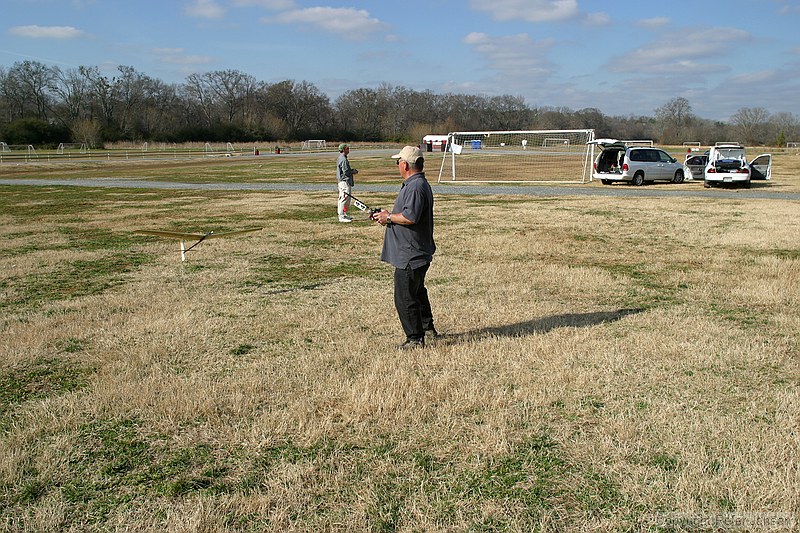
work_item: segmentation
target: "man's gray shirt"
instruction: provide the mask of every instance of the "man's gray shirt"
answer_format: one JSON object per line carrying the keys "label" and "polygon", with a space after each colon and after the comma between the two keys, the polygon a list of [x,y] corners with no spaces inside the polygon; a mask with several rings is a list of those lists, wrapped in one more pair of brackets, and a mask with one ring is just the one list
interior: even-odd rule
{"label": "man's gray shirt", "polygon": [[353,174],[347,157],[344,153],[340,153],[337,160],[337,181],[346,181],[351,188],[354,185]]}
{"label": "man's gray shirt", "polygon": [[415,269],[430,263],[436,248],[433,236],[434,226],[433,212],[434,202],[432,190],[423,173],[416,173],[403,182],[391,213],[400,213],[406,218],[414,223],[408,226],[397,224],[387,225],[385,237],[381,256],[381,260],[401,269],[410,268]]}

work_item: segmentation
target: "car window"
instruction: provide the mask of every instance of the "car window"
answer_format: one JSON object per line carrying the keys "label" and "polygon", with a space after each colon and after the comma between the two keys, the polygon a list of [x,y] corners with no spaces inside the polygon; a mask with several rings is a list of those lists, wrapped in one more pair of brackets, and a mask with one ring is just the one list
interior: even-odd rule
{"label": "car window", "polygon": [[667,153],[662,151],[658,151],[658,158],[659,156],[661,162],[665,162],[670,163],[672,162],[672,157],[668,154]]}
{"label": "car window", "polygon": [[632,150],[629,157],[631,161],[641,162],[643,161],[647,161],[647,159],[646,154],[644,150]]}
{"label": "car window", "polygon": [[705,163],[702,158],[701,156],[694,156],[687,159],[686,164],[691,165],[701,165]]}

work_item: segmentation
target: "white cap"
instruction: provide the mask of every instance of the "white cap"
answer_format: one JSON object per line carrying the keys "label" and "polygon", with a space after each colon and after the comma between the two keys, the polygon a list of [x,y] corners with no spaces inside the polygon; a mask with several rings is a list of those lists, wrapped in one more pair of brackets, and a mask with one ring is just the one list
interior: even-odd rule
{"label": "white cap", "polygon": [[411,163],[416,163],[417,160],[423,157],[423,153],[418,147],[412,146],[405,146],[399,153],[391,156],[391,157],[395,159],[399,159]]}

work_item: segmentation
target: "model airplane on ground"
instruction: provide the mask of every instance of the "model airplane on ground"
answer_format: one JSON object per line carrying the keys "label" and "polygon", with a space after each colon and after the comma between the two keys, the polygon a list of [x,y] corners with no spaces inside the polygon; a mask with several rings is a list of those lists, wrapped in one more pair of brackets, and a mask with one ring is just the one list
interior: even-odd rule
{"label": "model airplane on ground", "polygon": [[[208,239],[228,236],[252,232],[262,230],[262,227],[216,233],[214,232],[203,233],[175,232],[171,231],[151,230],[136,230],[135,233],[159,236],[176,239],[180,240],[181,261],[186,261],[186,252],[193,249],[202,242]],[[191,246],[186,247],[185,242],[197,240]]]}

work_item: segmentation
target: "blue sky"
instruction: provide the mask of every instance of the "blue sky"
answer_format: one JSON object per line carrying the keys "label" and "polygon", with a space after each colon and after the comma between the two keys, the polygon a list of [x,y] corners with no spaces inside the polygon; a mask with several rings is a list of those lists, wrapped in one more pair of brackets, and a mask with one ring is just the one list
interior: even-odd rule
{"label": "blue sky", "polygon": [[726,121],[742,107],[763,107],[771,113],[786,112],[800,116],[800,0],[673,0],[669,1],[599,0],[178,0],[16,0],[7,4],[0,22],[0,66],[8,69],[16,62],[30,59],[65,68],[96,65],[112,76],[120,64],[167,82],[181,82],[191,73],[235,69],[270,83],[288,79],[311,82],[333,100],[349,89],[387,84],[440,92],[522,96],[529,106],[595,107],[608,115],[653,115],[656,108],[676,97],[686,97],[699,117]]}

